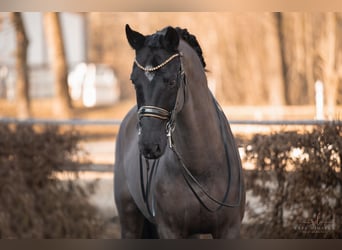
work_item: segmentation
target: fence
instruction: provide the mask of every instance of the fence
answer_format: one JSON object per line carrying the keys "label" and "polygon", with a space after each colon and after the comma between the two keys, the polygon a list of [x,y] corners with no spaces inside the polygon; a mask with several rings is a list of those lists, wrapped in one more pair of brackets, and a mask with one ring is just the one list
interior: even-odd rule
{"label": "fence", "polygon": [[[58,119],[60,120],[52,119],[27,119],[5,118],[0,118],[0,123],[28,124],[32,125],[36,124],[45,125],[68,125],[72,126],[76,125],[80,126],[95,125],[114,126],[118,126],[121,124],[121,120],[117,119],[109,120],[96,120],[74,119],[70,120],[66,119]],[[285,125],[310,126],[331,124],[335,124],[342,125],[342,120],[231,120],[228,122],[232,125],[263,125],[267,126],[278,125]]]}
{"label": "fence", "polygon": [[[114,146],[113,135],[114,133],[107,133],[103,131],[112,131],[112,127],[117,127],[121,124],[121,120],[118,119],[114,120],[94,120],[74,119],[70,120],[66,119],[62,120],[46,119],[27,119],[23,120],[14,118],[0,118],[0,124],[13,124],[36,125],[75,126],[79,126],[77,127],[88,130],[90,127],[101,126],[101,130],[97,129],[91,133],[97,139],[89,141],[84,144],[83,145],[92,160],[92,164],[80,167],[79,170],[96,171],[102,171],[106,172],[111,171],[113,166]],[[262,131],[268,133],[273,131],[275,127],[291,126],[292,129],[297,129],[297,126],[306,126],[304,127],[328,124],[332,122],[342,124],[342,121],[312,120],[265,120],[261,121],[251,120],[231,120],[230,125],[235,126],[232,131],[238,135],[253,134]],[[104,133],[106,135],[99,140],[100,133]],[[247,163],[244,167],[251,168]],[[240,146],[244,143],[238,140]],[[243,156],[245,152],[240,150]]]}

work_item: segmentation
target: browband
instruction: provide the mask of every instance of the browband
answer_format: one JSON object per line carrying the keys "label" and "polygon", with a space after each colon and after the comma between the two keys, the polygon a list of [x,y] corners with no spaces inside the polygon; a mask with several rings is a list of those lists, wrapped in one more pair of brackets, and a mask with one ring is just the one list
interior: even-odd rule
{"label": "browband", "polygon": [[137,60],[137,59],[134,60],[135,64],[142,70],[146,72],[152,72],[157,70],[161,68],[171,61],[175,58],[182,55],[180,54],[182,53],[177,53],[171,56],[163,62],[160,64],[156,66],[151,68],[149,67],[145,67],[140,64]]}

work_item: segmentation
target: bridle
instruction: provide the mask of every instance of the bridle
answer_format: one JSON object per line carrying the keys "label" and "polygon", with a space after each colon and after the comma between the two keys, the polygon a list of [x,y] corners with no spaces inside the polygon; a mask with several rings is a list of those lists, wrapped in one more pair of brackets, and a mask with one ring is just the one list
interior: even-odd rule
{"label": "bridle", "polygon": [[[176,115],[182,108],[184,104],[185,100],[185,95],[186,81],[184,69],[183,64],[181,59],[180,68],[179,73],[180,75],[180,83],[178,88],[177,93],[175,104],[172,110],[170,111],[160,107],[150,105],[142,106],[138,109],[138,116],[139,124],[138,122],[139,130],[139,135],[141,130],[140,126],[140,122],[143,117],[151,117],[167,121],[166,128],[166,134],[168,139],[169,145],[172,149],[173,142],[172,144],[172,133],[175,128],[175,121]],[[179,53],[174,54],[168,58],[160,64],[154,67],[145,67],[140,64],[136,59],[134,61],[138,68],[146,72],[151,72],[156,71],[163,67],[174,59],[178,57],[182,57],[183,55],[180,51]]]}
{"label": "bridle", "polygon": [[[167,121],[166,126],[166,133],[168,140],[169,147],[172,149],[173,147],[172,134],[175,128],[175,121],[176,115],[182,108],[184,104],[185,100],[185,92],[186,82],[183,64],[181,59],[180,70],[179,74],[181,75],[180,84],[178,88],[177,93],[175,104],[172,110],[170,111],[160,107],[149,105],[142,106],[137,110],[138,116],[138,135],[142,134],[141,133],[141,127],[140,122],[143,117],[150,117],[158,119]],[[146,205],[149,215],[154,219],[155,213],[154,202],[155,204],[154,196],[152,196],[152,201],[150,207],[149,200],[149,196],[152,186],[152,180],[156,172],[159,163],[159,159],[153,161],[151,168],[149,162],[146,158],[145,163],[147,169],[146,180],[146,184],[144,183],[143,158],[140,152],[139,158],[140,174],[140,182],[143,200]],[[181,57],[184,55],[180,52],[175,54],[174,54],[160,64],[154,67],[143,67],[135,58],[134,62],[140,70],[142,70],[145,72],[151,72],[156,71],[163,67],[177,57]]]}
{"label": "bridle", "polygon": [[[155,106],[141,106],[138,110],[138,118],[139,136],[141,131],[140,124],[140,120],[144,117],[152,117],[158,119],[167,121],[166,128],[166,133],[168,140],[169,147],[177,157],[181,165],[184,179],[198,200],[208,211],[213,212],[217,211],[222,207],[236,207],[240,206],[242,194],[241,175],[241,168],[239,168],[239,196],[237,202],[233,203],[226,203],[230,189],[231,171],[228,156],[227,136],[225,130],[225,126],[228,126],[226,119],[224,127],[222,117],[224,114],[218,103],[216,101],[214,97],[213,98],[218,116],[219,120],[221,133],[223,137],[223,141],[225,150],[228,169],[228,181],[227,188],[222,201],[220,201],[211,196],[192,174],[185,164],[184,161],[173,142],[172,137],[172,133],[175,129],[176,123],[175,121],[177,113],[182,109],[185,102],[186,94],[186,78],[182,61],[181,59],[180,68],[181,81],[178,89],[174,107],[171,111]],[[154,198],[152,195],[152,207],[150,207],[149,200],[149,195],[152,185],[152,181],[159,163],[159,159],[155,160],[154,161],[151,168],[151,172],[149,174],[150,166],[149,161],[145,158],[145,163],[147,167],[146,185],[144,182],[143,165],[143,158],[140,153],[139,163],[140,167],[141,192],[142,191],[143,198],[150,216],[155,217]],[[163,67],[175,58],[184,56],[181,52],[179,52],[171,56],[160,64],[154,67],[144,67],[136,59],[134,61],[138,68],[146,72],[151,72],[156,71]],[[209,208],[195,189],[196,188],[208,198],[215,203],[219,205],[216,209]]]}

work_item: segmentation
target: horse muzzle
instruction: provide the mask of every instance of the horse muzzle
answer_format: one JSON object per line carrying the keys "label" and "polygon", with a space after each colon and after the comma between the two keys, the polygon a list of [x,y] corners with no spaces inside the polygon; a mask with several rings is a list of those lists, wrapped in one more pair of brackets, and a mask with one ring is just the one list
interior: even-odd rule
{"label": "horse muzzle", "polygon": [[144,145],[140,146],[140,151],[143,156],[147,159],[156,159],[160,158],[163,154],[164,152],[162,151],[161,146],[160,144],[156,144],[146,145],[142,144]]}
{"label": "horse muzzle", "polygon": [[138,141],[140,153],[147,159],[158,159],[164,154],[167,143],[166,130],[166,121],[164,120],[156,119],[152,117],[143,117],[139,122],[139,141]]}
{"label": "horse muzzle", "polygon": [[165,133],[158,135],[154,132],[151,133],[155,135],[146,139],[143,132],[140,136],[139,139],[139,149],[141,154],[147,159],[157,159],[161,157],[164,154],[167,142],[166,139]]}

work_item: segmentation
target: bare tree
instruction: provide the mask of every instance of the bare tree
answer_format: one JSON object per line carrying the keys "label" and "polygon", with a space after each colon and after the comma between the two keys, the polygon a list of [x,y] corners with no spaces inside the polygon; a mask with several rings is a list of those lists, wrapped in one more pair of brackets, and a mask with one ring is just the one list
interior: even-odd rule
{"label": "bare tree", "polygon": [[61,26],[59,13],[53,12],[48,12],[44,14],[45,32],[46,34],[48,46],[50,53],[50,60],[54,74],[55,80],[55,94],[56,92],[55,100],[56,104],[54,107],[54,111],[56,115],[63,116],[70,116],[71,112],[72,104],[68,89],[67,80],[67,74],[68,70],[67,65],[64,45]]}
{"label": "bare tree", "polygon": [[278,106],[286,104],[285,97],[285,84],[283,75],[284,75],[283,69],[282,46],[281,39],[279,33],[279,17],[273,14],[265,14],[264,29],[265,29],[264,42],[268,52],[265,57],[265,65],[267,68],[267,73],[264,74],[264,78],[266,82],[269,93],[268,97],[270,105],[274,106]]}
{"label": "bare tree", "polygon": [[335,107],[337,102],[338,96],[338,88],[340,66],[338,64],[338,44],[336,43],[337,35],[337,15],[334,13],[318,13],[313,15],[314,36],[315,50],[315,67],[314,76],[318,81],[318,79],[323,81],[324,85],[325,102],[327,106],[326,110],[328,118],[330,119],[334,118],[335,114]]}
{"label": "bare tree", "polygon": [[[336,104],[338,105],[342,105],[342,13],[337,13],[336,16],[336,45],[337,49],[336,60],[336,69],[338,76],[336,100]],[[339,117],[340,119],[342,118],[340,117]],[[342,172],[341,175],[342,177]]]}
{"label": "bare tree", "polygon": [[27,50],[29,43],[25,30],[21,13],[17,12],[10,13],[11,20],[15,28],[16,36],[16,68],[17,74],[16,87],[17,109],[17,116],[20,118],[28,118],[30,115],[30,110],[29,87],[29,82],[27,60]]}

